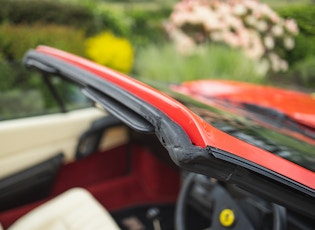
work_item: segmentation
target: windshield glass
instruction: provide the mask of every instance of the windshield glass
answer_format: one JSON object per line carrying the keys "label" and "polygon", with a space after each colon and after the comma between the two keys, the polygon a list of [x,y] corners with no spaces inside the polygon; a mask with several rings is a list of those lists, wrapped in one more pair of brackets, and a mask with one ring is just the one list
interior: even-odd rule
{"label": "windshield glass", "polygon": [[268,123],[253,119],[248,116],[246,117],[238,115],[222,110],[214,109],[208,106],[187,106],[193,111],[213,126],[226,133],[241,140],[279,156],[297,164],[314,172],[315,170],[315,158],[314,145],[300,139],[294,137],[290,132]]}

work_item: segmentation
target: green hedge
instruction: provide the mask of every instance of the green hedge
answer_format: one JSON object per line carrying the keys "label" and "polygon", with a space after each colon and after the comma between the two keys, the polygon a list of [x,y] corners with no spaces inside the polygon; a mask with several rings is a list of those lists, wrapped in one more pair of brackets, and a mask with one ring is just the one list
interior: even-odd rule
{"label": "green hedge", "polygon": [[315,20],[314,22],[315,15],[315,5],[313,4],[299,5],[291,5],[289,4],[286,6],[278,9],[277,12],[278,12],[280,16],[287,18],[294,18],[297,22],[301,33],[307,36],[315,36]]}
{"label": "green hedge", "polygon": [[300,61],[305,58],[315,55],[315,4],[297,5],[288,5],[277,10],[278,14],[285,18],[291,18],[295,19],[298,25],[300,32],[296,39],[296,45],[294,49],[286,54],[286,57],[290,65],[292,65]]}
{"label": "green hedge", "polygon": [[167,19],[167,18],[171,12],[171,8],[158,8],[154,9],[138,8],[112,8],[104,5],[96,11],[97,18],[98,24],[100,30],[109,30],[113,31],[116,35],[125,37],[129,39],[136,46],[142,46],[151,43],[158,43],[164,40],[163,20]]}
{"label": "green hedge", "polygon": [[159,6],[151,8],[143,7],[133,7],[131,3],[130,8],[122,4],[121,7],[114,7],[109,4],[104,3],[94,4],[90,7],[84,6],[80,4],[74,4],[67,2],[47,0],[1,0],[0,15],[0,23],[8,23],[17,25],[24,24],[31,25],[39,23],[42,24],[52,24],[63,25],[76,28],[84,31],[87,36],[95,34],[105,30],[109,30],[120,36],[128,38],[135,45],[143,45],[153,42],[157,43],[164,39],[164,32],[162,26],[163,20],[167,19],[171,12],[171,7],[161,7]]}
{"label": "green hedge", "polygon": [[140,45],[152,43],[162,43],[165,39],[165,34],[163,26],[163,21],[167,19],[171,13],[172,9],[170,8],[158,8],[160,9],[150,10],[137,9],[131,10],[127,15],[134,20],[132,26],[132,33],[130,38],[136,45],[138,44]]}
{"label": "green hedge", "polygon": [[47,24],[53,24],[64,25],[74,27],[79,29],[83,29],[88,33],[92,33],[96,30],[96,26],[93,13],[86,7],[81,6],[72,4],[55,1],[39,0],[1,0],[0,15],[0,23],[7,22],[13,24],[32,24],[36,23]]}
{"label": "green hedge", "polygon": [[295,41],[295,48],[291,51],[286,53],[286,58],[290,65],[290,71],[284,76],[299,85],[306,87],[315,87],[315,76],[314,72],[315,68],[315,4],[304,4],[292,5],[288,4],[287,6],[279,8],[277,11],[281,17],[287,18],[291,18],[295,19],[298,25],[300,32]]}
{"label": "green hedge", "polygon": [[314,88],[315,86],[315,55],[306,58],[301,61],[296,63],[292,68],[289,74],[291,75],[291,79],[292,78],[299,84],[305,86],[309,88]]}
{"label": "green hedge", "polygon": [[4,24],[0,26],[0,57],[3,59],[12,61],[13,60],[20,60],[28,49],[36,47],[38,45],[46,45],[51,46],[70,52],[83,56],[85,55],[84,44],[84,33],[75,29],[63,26],[51,25],[36,25],[32,26],[16,25]]}

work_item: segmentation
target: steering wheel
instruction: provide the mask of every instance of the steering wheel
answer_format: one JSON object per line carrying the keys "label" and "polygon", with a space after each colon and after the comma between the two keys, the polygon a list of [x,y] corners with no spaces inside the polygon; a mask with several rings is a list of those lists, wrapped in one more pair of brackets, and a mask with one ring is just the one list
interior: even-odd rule
{"label": "steering wheel", "polygon": [[[188,173],[183,182],[179,195],[176,206],[175,215],[175,228],[178,230],[186,230],[185,218],[187,207],[187,203],[192,189],[194,185],[198,183],[207,188],[206,194],[208,199],[212,200],[213,205],[211,214],[211,227],[207,228],[209,230],[231,229],[236,230],[251,229],[255,229],[252,223],[244,213],[228,191],[222,186],[217,183],[211,183],[210,179],[200,174]],[[272,209],[273,225],[272,230],[282,230],[286,229],[286,210],[281,206],[272,203]]]}

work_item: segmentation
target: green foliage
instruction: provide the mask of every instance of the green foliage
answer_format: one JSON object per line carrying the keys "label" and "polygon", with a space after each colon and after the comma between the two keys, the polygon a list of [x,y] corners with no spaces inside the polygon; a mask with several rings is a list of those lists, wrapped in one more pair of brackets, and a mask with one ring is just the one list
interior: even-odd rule
{"label": "green foliage", "polygon": [[113,8],[109,8],[105,5],[102,5],[95,9],[95,14],[97,19],[98,27],[101,30],[109,30],[119,36],[128,37],[131,33],[131,28],[132,20],[126,16],[124,11],[121,9]]}
{"label": "green foliage", "polygon": [[286,56],[288,61],[290,65],[294,65],[296,63],[301,61],[301,60],[315,55],[315,36],[307,36],[303,34],[301,34],[296,37],[296,44],[295,48],[291,51],[286,53]]}
{"label": "green foliage", "polygon": [[300,61],[304,58],[315,55],[315,20],[314,22],[315,16],[315,4],[306,4],[304,5],[289,5],[282,7],[277,10],[279,14],[283,17],[288,18],[294,18],[298,25],[300,32],[296,39],[296,45],[294,49],[286,54],[287,59],[290,65]]}
{"label": "green foliage", "polygon": [[43,87],[40,88],[41,83],[42,79],[37,75],[30,75],[28,71],[18,62],[0,62],[0,81],[1,79],[0,90],[1,94],[0,101],[0,120],[3,120],[11,118],[22,117],[29,115],[35,115],[34,111],[41,113],[45,113],[43,109],[45,102],[42,96],[42,92],[49,93],[47,89],[42,91]]}
{"label": "green foliage", "polygon": [[290,72],[291,77],[295,78],[295,79],[299,84],[304,86],[305,87],[315,87],[315,55],[306,58],[299,62],[296,62],[292,68]]}
{"label": "green foliage", "polygon": [[263,76],[257,72],[258,65],[255,61],[250,60],[238,50],[232,49],[226,46],[218,45],[211,45],[191,56],[185,56],[178,54],[173,46],[169,45],[152,45],[139,50],[137,55],[135,69],[135,75],[140,78],[170,82],[179,82],[191,80],[204,79],[211,78],[222,79],[239,80],[251,82],[263,82]]}
{"label": "green foliage", "polygon": [[313,4],[297,5],[291,5],[289,4],[285,6],[278,9],[277,11],[282,17],[289,18],[294,18],[298,24],[300,32],[305,35],[308,36],[315,36],[315,20],[314,22],[315,14],[315,5]]}
{"label": "green foliage", "polygon": [[18,25],[20,26],[15,26],[8,24],[0,25],[0,55],[3,59],[8,60],[20,60],[28,49],[34,48],[38,45],[46,45],[51,46],[70,52],[83,56],[85,55],[84,46],[84,33],[82,32],[68,27],[52,25],[42,25],[26,26]]}
{"label": "green foliage", "polygon": [[[17,118],[26,117],[51,113],[61,112],[60,106],[45,81],[41,72],[36,70],[27,68],[20,62],[4,62],[0,62],[0,120],[14,119]],[[51,82],[64,104],[67,111],[90,106],[90,102],[81,92],[79,87],[54,75],[46,76]]]}
{"label": "green foliage", "polygon": [[36,23],[47,24],[54,24],[74,27],[85,31],[89,33],[96,31],[96,25],[94,21],[94,16],[92,12],[88,8],[77,4],[65,3],[60,1],[24,0],[1,0],[0,15],[0,23],[7,22],[13,24],[32,24]]}
{"label": "green foliage", "polygon": [[159,42],[164,39],[163,25],[162,24],[163,20],[169,16],[171,9],[169,5],[165,8],[160,6],[147,8],[148,7],[138,7],[142,5],[144,6],[148,3],[144,3],[137,5],[124,3],[116,4],[110,4],[103,2],[90,1],[62,0],[57,1],[47,0],[1,0],[0,17],[0,23],[6,23],[18,25],[23,24],[31,25],[38,24],[53,24],[73,27],[82,31],[89,36],[100,33],[101,31],[108,30],[112,31],[115,35],[128,38],[134,45],[141,46],[153,42]]}
{"label": "green foliage", "polygon": [[171,12],[171,8],[161,8],[153,10],[149,10],[137,9],[136,8],[128,12],[128,16],[133,19],[133,21],[131,29],[132,33],[130,39],[137,45],[143,45],[151,43],[160,43],[165,41],[165,34],[163,26],[163,21],[169,16]]}
{"label": "green foliage", "polygon": [[296,38],[296,43],[295,48],[291,51],[286,53],[286,57],[291,67],[287,77],[291,78],[292,80],[305,87],[315,87],[315,26],[315,4],[298,4],[294,5],[290,5],[284,6],[278,9],[278,13],[283,17],[288,18],[294,18],[299,26],[300,34]]}
{"label": "green foliage", "polygon": [[157,8],[151,9],[132,7],[120,8],[122,7],[112,7],[105,4],[98,7],[95,11],[99,30],[109,30],[113,31],[116,35],[125,37],[129,39],[134,45],[138,46],[142,46],[153,42],[156,43],[163,41],[164,37],[163,20],[169,16],[171,9],[165,8]]}

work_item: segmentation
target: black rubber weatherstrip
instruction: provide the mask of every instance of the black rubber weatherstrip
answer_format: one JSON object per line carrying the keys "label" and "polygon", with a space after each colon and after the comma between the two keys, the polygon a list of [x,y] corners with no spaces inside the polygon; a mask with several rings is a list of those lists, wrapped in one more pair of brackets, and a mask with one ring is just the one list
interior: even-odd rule
{"label": "black rubber weatherstrip", "polygon": [[314,203],[315,191],[288,178],[281,177],[279,174],[246,160],[238,157],[231,153],[226,152],[211,146],[204,148],[193,145],[185,131],[175,122],[160,110],[118,86],[95,75],[87,71],[58,59],[35,51],[29,51],[26,55],[24,59],[25,64],[45,71],[46,68],[50,73],[54,73],[64,77],[80,85],[86,95],[96,102],[100,104],[119,119],[132,128],[141,132],[148,133],[154,132],[159,140],[167,150],[170,156],[175,163],[183,169],[216,178],[219,180],[234,183],[250,191],[252,191],[274,202],[284,205],[315,219],[315,201]]}

